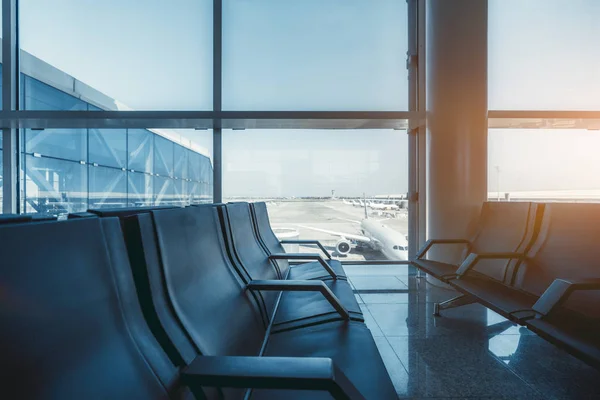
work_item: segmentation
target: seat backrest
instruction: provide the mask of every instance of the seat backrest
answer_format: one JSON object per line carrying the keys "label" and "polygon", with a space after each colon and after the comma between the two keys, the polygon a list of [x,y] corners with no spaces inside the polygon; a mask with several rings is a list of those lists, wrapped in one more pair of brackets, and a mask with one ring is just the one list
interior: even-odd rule
{"label": "seat backrest", "polygon": [[[471,245],[464,254],[475,253],[508,252],[523,252],[532,242],[535,232],[535,220],[539,205],[529,202],[485,202],[482,207],[479,230],[472,240]],[[509,260],[495,259],[497,260],[482,260],[475,266],[474,270],[491,278],[508,283],[512,280],[512,271],[517,262]]]}
{"label": "seat backrest", "polygon": [[31,215],[23,214],[0,214],[0,225],[9,224],[24,223],[31,222],[32,220]]}
{"label": "seat backrest", "polygon": [[[581,278],[600,278],[600,248],[597,241],[600,236],[600,204],[570,203],[552,203],[546,204],[541,228],[537,239],[530,251],[526,260],[519,268],[514,286],[520,289],[538,296],[542,294],[556,278],[574,279]],[[592,317],[600,318],[600,291],[582,291],[573,294],[564,306]]]}
{"label": "seat backrest", "polygon": [[143,207],[138,207],[116,208],[112,208],[90,209],[86,211],[101,217],[118,217],[122,219],[126,217],[142,213],[147,213],[155,210],[166,209],[170,209],[175,207],[173,206],[147,206]]}
{"label": "seat backrest", "polygon": [[130,398],[162,399],[186,396],[180,390],[177,371],[154,338],[144,320],[139,307],[118,220],[89,218],[58,222],[0,226],[0,252],[3,256],[0,271],[0,353],[0,392],[3,398],[87,399]]}
{"label": "seat backrest", "polygon": [[[263,280],[281,279],[281,275],[275,264],[269,260],[269,256],[265,249],[261,246],[256,235],[248,203],[229,203],[220,207],[224,216],[223,220],[225,227],[224,231],[230,247],[236,258],[242,270],[253,280]],[[277,292],[267,292],[263,294],[267,310],[272,311],[275,303]]]}
{"label": "seat backrest", "polygon": [[11,224],[16,224],[34,222],[57,221],[57,217],[53,215],[49,214],[31,213],[25,214],[0,214],[0,225]]}
{"label": "seat backrest", "polygon": [[[144,249],[143,264],[133,267],[146,269],[150,290],[141,292],[142,301],[161,308],[157,314],[167,334],[187,363],[198,355],[258,355],[266,330],[257,302],[252,292],[245,290],[245,285],[229,262],[224,245],[216,209],[212,207],[191,207],[155,211],[135,216],[139,223],[142,245]],[[190,341],[194,351],[190,354],[189,344],[184,341]]]}
{"label": "seat backrest", "polygon": [[[285,250],[273,231],[271,227],[267,207],[265,202],[258,202],[249,204],[258,238],[269,254],[280,253],[285,253]],[[289,262],[286,260],[277,260],[276,262],[281,276],[286,276],[289,266]]]}

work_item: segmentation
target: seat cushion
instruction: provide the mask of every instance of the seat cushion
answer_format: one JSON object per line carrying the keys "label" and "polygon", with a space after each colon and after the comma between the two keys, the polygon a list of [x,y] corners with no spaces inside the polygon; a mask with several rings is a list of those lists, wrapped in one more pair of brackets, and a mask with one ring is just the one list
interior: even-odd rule
{"label": "seat cushion", "polygon": [[[365,324],[351,322],[349,323],[337,322],[306,328],[300,330],[284,332],[271,335],[265,351],[265,356],[316,357],[325,357],[333,359],[334,363],[338,366],[353,383],[366,399],[396,399],[397,395],[372,336]],[[257,390],[253,395],[252,399],[332,399],[329,394],[321,392],[301,392],[270,390]]]}
{"label": "seat cushion", "polygon": [[545,339],[570,353],[594,367],[600,369],[600,323],[576,317],[566,318],[555,318],[549,317],[541,319],[532,319],[526,322],[526,326],[533,331]]}
{"label": "seat cushion", "polygon": [[527,310],[531,308],[537,299],[537,297],[504,285],[501,282],[479,276],[474,273],[471,275],[464,276],[459,279],[450,280],[449,283],[460,291],[472,295],[478,299],[480,303],[509,319],[516,320],[516,316],[523,317],[523,313],[518,313],[515,317],[508,314],[519,310]]}
{"label": "seat cushion", "polygon": [[[331,276],[318,261],[290,266],[288,279],[295,280],[333,279]],[[338,278],[346,278],[346,273],[340,261],[336,260],[326,260],[333,270]]]}
{"label": "seat cushion", "polygon": [[436,278],[446,282],[448,278],[447,277],[454,274],[458,268],[456,265],[429,260],[423,259],[417,259],[412,262],[414,266],[435,277]]}
{"label": "seat cushion", "polygon": [[[340,320],[341,317],[325,297],[319,292],[298,292],[284,291],[281,296],[280,302],[275,315],[273,330],[278,331],[334,320]],[[337,280],[328,280],[324,282],[338,298],[348,311],[353,319],[360,321],[364,321],[358,302],[348,281],[339,279]]]}

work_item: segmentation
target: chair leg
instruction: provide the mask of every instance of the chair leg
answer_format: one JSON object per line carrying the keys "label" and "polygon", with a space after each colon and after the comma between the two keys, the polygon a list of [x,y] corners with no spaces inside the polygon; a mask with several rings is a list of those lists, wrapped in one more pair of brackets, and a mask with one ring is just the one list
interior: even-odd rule
{"label": "chair leg", "polygon": [[461,295],[443,302],[434,304],[434,311],[433,316],[440,316],[440,311],[452,308],[454,308],[469,304],[475,303],[476,301],[474,297],[469,295],[461,294]]}

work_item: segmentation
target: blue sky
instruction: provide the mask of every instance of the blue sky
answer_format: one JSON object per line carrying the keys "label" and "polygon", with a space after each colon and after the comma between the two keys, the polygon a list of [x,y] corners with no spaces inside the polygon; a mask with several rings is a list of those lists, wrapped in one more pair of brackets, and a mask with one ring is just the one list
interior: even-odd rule
{"label": "blue sky", "polygon": [[[223,107],[230,110],[407,110],[407,75],[405,67],[406,40],[406,0],[224,0],[223,55]],[[22,48],[135,109],[199,110],[212,108],[212,0],[21,0],[21,42]],[[599,0],[489,0],[489,109],[600,109],[600,53],[598,49],[600,4]],[[395,193],[407,191],[406,135],[400,131],[359,131],[344,138],[336,131],[292,132],[248,130],[242,135],[237,132],[225,132],[224,189],[232,195],[242,189],[256,193],[291,195],[325,195],[335,186],[339,194],[359,195],[364,191]],[[586,150],[577,157],[581,148],[598,148],[600,131],[551,132],[512,130],[501,136],[498,131],[490,134],[489,188],[495,192],[499,178],[495,166],[500,166],[500,190],[542,190],[600,188],[598,174],[581,175],[581,171],[600,171],[600,158]],[[180,132],[206,147],[212,147],[209,132]],[[373,175],[357,172],[375,169],[382,173]],[[284,182],[297,181],[293,187]]]}

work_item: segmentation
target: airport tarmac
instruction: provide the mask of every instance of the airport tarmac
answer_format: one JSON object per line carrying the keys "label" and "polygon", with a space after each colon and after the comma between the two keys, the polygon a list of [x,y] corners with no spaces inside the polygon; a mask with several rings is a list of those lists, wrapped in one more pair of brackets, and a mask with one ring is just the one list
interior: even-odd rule
{"label": "airport tarmac", "polygon": [[[291,228],[298,231],[298,239],[315,239],[320,241],[330,252],[333,256],[348,261],[383,260],[387,259],[378,251],[354,248],[347,256],[341,256],[335,252],[335,245],[341,238],[326,233],[304,228],[309,227],[351,234],[361,234],[359,224],[364,217],[364,208],[346,204],[339,200],[300,200],[280,201],[276,200],[267,204],[270,220],[273,228]],[[384,215],[368,208],[369,219],[381,220],[383,224],[405,235],[408,235],[408,225],[407,210],[401,210],[397,212],[391,212],[396,218],[388,218]],[[310,246],[300,246],[299,251],[304,252],[315,252],[316,247]]]}

